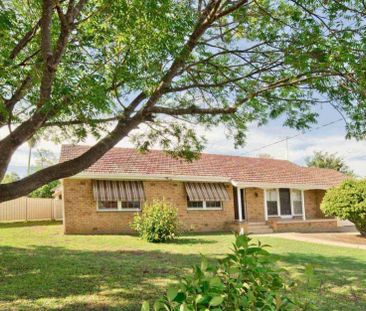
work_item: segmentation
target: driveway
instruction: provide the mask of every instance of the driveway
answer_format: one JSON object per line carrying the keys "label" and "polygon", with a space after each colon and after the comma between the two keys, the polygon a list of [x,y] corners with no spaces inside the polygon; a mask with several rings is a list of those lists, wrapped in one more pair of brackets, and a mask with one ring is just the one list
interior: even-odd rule
{"label": "driveway", "polygon": [[361,249],[366,249],[366,238],[361,237],[358,232],[336,232],[328,233],[330,232],[324,233],[299,233],[291,232],[289,233],[278,233],[266,234],[266,236],[270,236],[288,239],[314,243],[328,245],[346,247]]}

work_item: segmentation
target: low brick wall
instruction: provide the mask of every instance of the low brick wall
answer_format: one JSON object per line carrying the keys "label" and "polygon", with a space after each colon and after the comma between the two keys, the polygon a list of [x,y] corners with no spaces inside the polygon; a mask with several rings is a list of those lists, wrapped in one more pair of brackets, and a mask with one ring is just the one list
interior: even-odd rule
{"label": "low brick wall", "polygon": [[320,232],[333,231],[337,231],[338,226],[337,225],[337,219],[314,219],[312,220],[303,220],[275,221],[269,222],[270,225],[275,232]]}

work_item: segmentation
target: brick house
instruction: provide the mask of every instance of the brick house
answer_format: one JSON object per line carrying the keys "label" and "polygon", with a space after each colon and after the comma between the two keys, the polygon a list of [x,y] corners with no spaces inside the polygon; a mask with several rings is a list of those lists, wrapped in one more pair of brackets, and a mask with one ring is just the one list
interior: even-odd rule
{"label": "brick house", "polygon": [[[302,167],[288,161],[263,158],[256,158],[210,154],[202,154],[199,159],[191,163],[171,158],[159,150],[153,150],[146,154],[142,154],[133,149],[123,148],[113,148],[94,164],[79,174],[62,180],[62,198],[64,206],[64,231],[69,234],[120,233],[132,233],[129,225],[135,213],[141,211],[144,202],[163,198],[172,202],[177,207],[180,221],[185,230],[198,232],[243,230],[247,232],[296,231],[329,231],[337,228],[337,220],[325,218],[320,209],[320,205],[326,189],[338,184],[344,179],[344,175],[334,170]],[[75,158],[87,150],[89,146],[79,146],[63,145],[60,160],[65,161]]]}

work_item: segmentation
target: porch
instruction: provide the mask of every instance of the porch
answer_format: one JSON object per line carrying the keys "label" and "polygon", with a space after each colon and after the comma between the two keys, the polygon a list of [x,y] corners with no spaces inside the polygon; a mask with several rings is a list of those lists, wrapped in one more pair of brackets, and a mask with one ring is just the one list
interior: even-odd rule
{"label": "porch", "polygon": [[319,208],[324,195],[325,189],[306,189],[289,185],[282,185],[276,188],[272,185],[265,187],[246,187],[237,185],[233,189],[234,198],[235,220],[234,226],[236,231],[240,232],[253,233],[288,232],[312,232],[337,231],[337,220],[326,218]]}

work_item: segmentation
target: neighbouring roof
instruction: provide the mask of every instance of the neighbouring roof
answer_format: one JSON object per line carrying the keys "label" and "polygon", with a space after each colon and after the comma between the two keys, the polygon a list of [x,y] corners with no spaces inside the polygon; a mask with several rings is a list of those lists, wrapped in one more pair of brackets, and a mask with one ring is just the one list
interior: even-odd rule
{"label": "neighbouring roof", "polygon": [[[94,164],[77,176],[120,176],[124,175],[141,176],[163,176],[167,177],[178,176],[186,176],[195,177],[195,181],[201,177],[209,178],[227,179],[235,184],[292,185],[310,185],[315,188],[324,189],[338,184],[345,179],[345,175],[339,172],[330,169],[310,168],[297,165],[289,161],[273,159],[223,155],[202,153],[199,159],[192,162],[193,163],[175,159],[158,150],[153,150],[144,154],[140,153],[134,149],[128,148],[113,148]],[[60,163],[74,158],[80,155],[89,149],[89,146],[74,145],[63,145],[61,150]]]}

